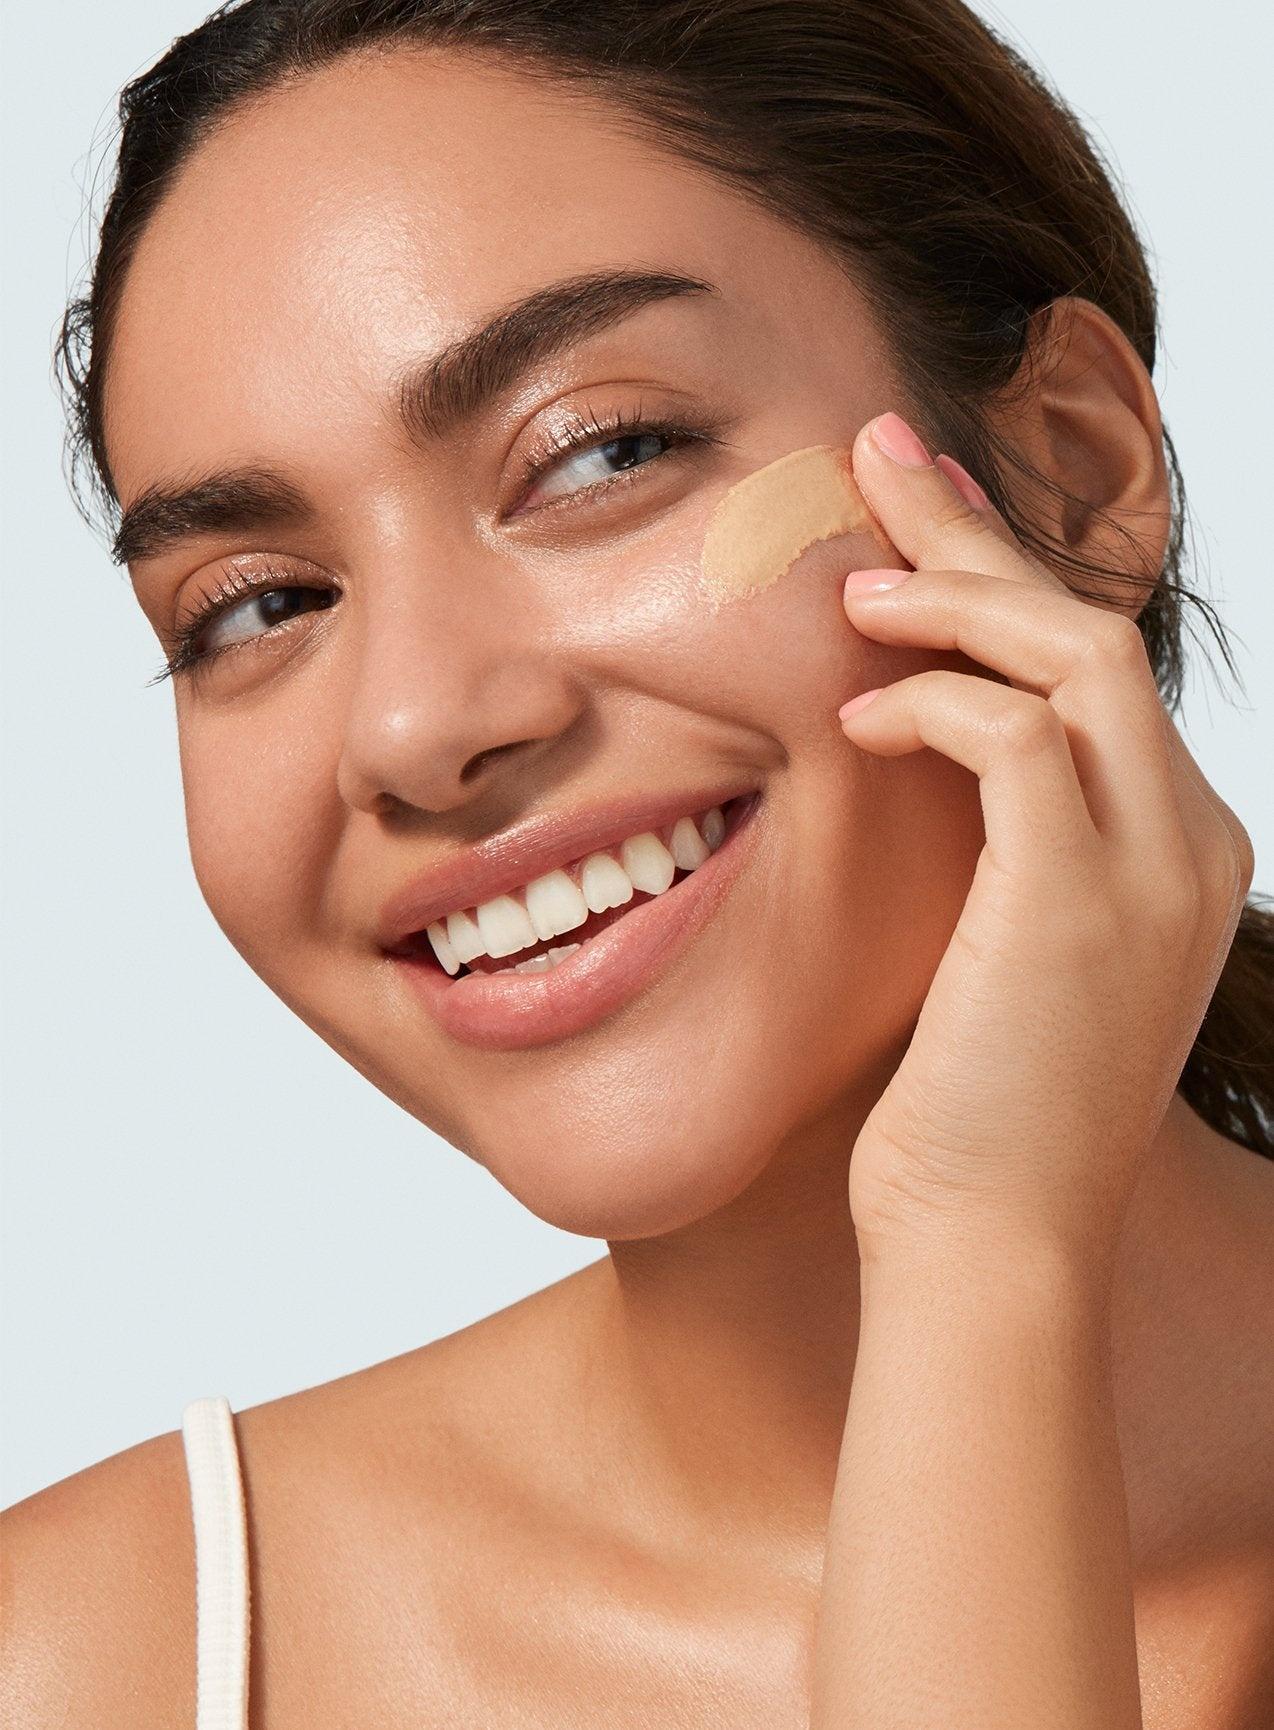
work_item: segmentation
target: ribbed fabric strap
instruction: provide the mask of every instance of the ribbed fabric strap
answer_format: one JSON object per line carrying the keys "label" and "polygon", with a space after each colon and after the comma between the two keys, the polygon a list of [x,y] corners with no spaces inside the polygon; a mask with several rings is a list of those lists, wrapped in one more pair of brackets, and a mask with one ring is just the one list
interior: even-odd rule
{"label": "ribbed fabric strap", "polygon": [[239,1460],[231,1410],[224,1395],[194,1400],[182,1412],[182,1430],[190,1488],[196,1558],[197,1698],[196,1730],[247,1730],[249,1607],[246,1522]]}

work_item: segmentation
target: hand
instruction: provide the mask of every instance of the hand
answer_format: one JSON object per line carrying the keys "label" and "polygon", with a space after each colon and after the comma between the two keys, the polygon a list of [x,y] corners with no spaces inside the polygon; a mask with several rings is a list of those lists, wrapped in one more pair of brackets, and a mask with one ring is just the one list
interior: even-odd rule
{"label": "hand", "polygon": [[[852,1153],[848,1189],[861,1249],[868,1253],[919,1233],[1007,1246],[1056,1245],[1108,1271],[1137,1174],[1168,1107],[1232,941],[1255,865],[1250,837],[1192,759],[1158,693],[1140,633],[1130,616],[1080,599],[1024,548],[971,479],[946,456],[934,467],[917,439],[911,467],[892,459],[875,439],[873,421],[854,440],[854,474],[883,528],[915,572],[853,572],[845,584],[845,610],[858,632],[884,643],[963,653],[1009,681],[952,670],[925,670],[887,686],[841,719],[853,745],[888,757],[932,746],[978,775],[986,838],[961,915],[933,979],[903,1061],[865,1122]],[[911,433],[894,415],[886,417],[886,432]],[[896,586],[874,592],[863,585],[892,578]]]}

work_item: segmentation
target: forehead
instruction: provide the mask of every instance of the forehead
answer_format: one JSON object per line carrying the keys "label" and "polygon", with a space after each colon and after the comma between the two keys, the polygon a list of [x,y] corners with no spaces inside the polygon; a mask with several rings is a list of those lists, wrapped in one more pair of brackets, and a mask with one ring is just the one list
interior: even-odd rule
{"label": "forehead", "polygon": [[718,284],[737,313],[759,282],[790,284],[802,270],[836,275],[831,259],[722,183],[626,132],[616,112],[570,85],[530,78],[497,62],[415,50],[335,62],[238,110],[197,149],[148,224],[133,256],[114,332],[105,404],[108,450],[122,495],[132,470],[141,479],[233,449],[287,461],[282,436],[305,444],[365,415],[408,359],[442,346],[504,304],[550,280],[603,265],[675,266]]}

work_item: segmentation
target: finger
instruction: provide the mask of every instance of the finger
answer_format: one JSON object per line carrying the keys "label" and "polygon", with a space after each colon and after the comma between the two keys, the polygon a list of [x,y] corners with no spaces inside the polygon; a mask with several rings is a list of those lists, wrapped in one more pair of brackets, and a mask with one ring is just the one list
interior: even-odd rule
{"label": "finger", "polygon": [[[1156,849],[1167,867],[1185,861],[1184,815],[1193,802],[1182,802],[1164,725],[1166,716],[1140,632],[1127,615],[1082,601],[1063,587],[1039,589],[980,572],[924,569],[911,574],[856,572],[845,578],[844,603],[854,627],[876,641],[960,652],[1052,703],[1066,727],[1079,781],[1096,827],[1115,846]],[[881,592],[859,587],[863,579],[893,577],[895,585]]]}
{"label": "finger", "polygon": [[865,706],[841,715],[841,725],[855,744],[884,756],[902,755],[929,745],[978,775],[987,843],[999,867],[1017,873],[1083,871],[1097,864],[1103,848],[1077,777],[1066,733],[1058,713],[1043,698],[973,675],[934,668],[883,687]]}
{"label": "finger", "polygon": [[855,478],[886,535],[912,565],[967,569],[1050,588],[1065,588],[1058,578],[1030,556],[992,505],[978,509],[963,495],[946,469],[937,466],[913,430],[897,414],[887,413],[867,423],[855,438],[852,453]]}

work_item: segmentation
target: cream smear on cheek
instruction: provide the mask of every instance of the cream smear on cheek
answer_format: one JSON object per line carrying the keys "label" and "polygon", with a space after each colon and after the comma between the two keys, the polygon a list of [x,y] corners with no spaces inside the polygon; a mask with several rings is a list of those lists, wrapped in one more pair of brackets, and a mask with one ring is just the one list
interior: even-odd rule
{"label": "cream smear on cheek", "polygon": [[742,479],[720,499],[706,527],[701,562],[702,584],[715,608],[770,585],[785,573],[806,548],[841,533],[870,532],[881,548],[885,563],[898,569],[907,566],[873,517],[853,476],[851,450],[829,445],[818,445],[790,452]]}

